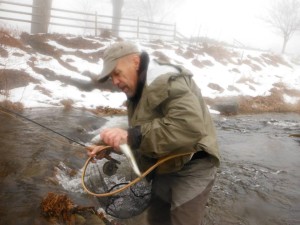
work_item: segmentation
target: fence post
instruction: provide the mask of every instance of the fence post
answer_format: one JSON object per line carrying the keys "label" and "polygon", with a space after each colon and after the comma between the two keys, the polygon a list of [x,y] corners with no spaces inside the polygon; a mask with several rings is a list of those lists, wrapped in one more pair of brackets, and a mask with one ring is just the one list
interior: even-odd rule
{"label": "fence post", "polygon": [[139,16],[137,19],[137,39],[139,39],[139,23],[140,25]]}
{"label": "fence post", "polygon": [[97,26],[98,22],[97,19],[98,15],[97,17],[97,11],[95,11],[95,38],[97,35],[97,28],[98,30]]}
{"label": "fence post", "polygon": [[51,10],[52,0],[33,0],[32,7],[32,18],[31,29],[31,33],[35,34],[38,33],[47,33],[51,15]]}

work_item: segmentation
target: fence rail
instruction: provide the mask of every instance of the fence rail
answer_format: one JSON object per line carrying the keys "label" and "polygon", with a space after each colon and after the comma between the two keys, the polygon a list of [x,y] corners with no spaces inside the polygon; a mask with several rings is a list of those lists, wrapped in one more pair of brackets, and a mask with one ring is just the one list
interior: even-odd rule
{"label": "fence rail", "polygon": [[[107,30],[113,33],[118,33],[119,36],[129,38],[162,39],[168,39],[172,40],[185,38],[184,36],[178,33],[176,29],[176,24],[158,23],[144,20],[129,18],[117,18],[105,15],[99,15],[97,12],[93,13],[89,13],[55,8],[51,8],[50,19],[49,24],[54,31],[56,27],[62,27],[82,29],[85,31],[89,31],[94,32],[95,36],[99,35],[102,30]],[[0,16],[0,20],[8,20],[32,24],[41,24],[41,20],[37,21],[34,21],[33,16],[38,19],[41,14],[33,13],[33,8],[40,8],[32,6],[33,5],[7,1],[0,1],[0,12],[4,12],[5,15]],[[119,28],[116,30],[113,23],[114,19],[118,19],[120,21]]]}

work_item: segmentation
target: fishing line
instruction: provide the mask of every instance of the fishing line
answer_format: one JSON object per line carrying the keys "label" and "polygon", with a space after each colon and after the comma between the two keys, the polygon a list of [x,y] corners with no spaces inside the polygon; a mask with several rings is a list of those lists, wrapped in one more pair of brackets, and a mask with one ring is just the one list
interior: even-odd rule
{"label": "fishing line", "polygon": [[79,145],[83,147],[87,147],[86,145],[69,137],[54,130],[48,127],[33,120],[16,112],[2,106],[0,106],[2,112],[9,114],[12,114],[19,117],[24,119],[35,124],[48,130],[56,134],[65,138],[70,141]]}

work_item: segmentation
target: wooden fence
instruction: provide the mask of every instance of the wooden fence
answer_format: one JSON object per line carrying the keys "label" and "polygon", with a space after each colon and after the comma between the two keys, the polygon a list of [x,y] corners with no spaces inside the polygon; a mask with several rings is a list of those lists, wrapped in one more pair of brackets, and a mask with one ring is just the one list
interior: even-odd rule
{"label": "wooden fence", "polygon": [[[127,38],[150,39],[164,39],[173,40],[186,38],[176,31],[176,24],[158,23],[139,19],[127,18],[120,18],[119,30],[113,30],[113,26],[112,22],[114,18],[112,16],[100,15],[97,12],[93,13],[88,13],[68,10],[55,8],[51,8],[51,17],[49,23],[51,27],[65,27],[65,33],[69,33],[70,28],[75,29],[81,29],[83,33],[88,33],[93,34],[96,36],[104,31],[108,31],[112,33],[117,33],[121,37]],[[8,1],[0,1],[0,12],[4,12],[6,16],[0,16],[0,20],[8,20],[31,24],[40,24],[42,20],[33,21],[32,17],[37,18],[42,15],[36,14],[33,6],[29,4],[25,4]],[[8,9],[10,8],[17,8],[14,10]],[[4,7],[9,6],[11,7]]]}

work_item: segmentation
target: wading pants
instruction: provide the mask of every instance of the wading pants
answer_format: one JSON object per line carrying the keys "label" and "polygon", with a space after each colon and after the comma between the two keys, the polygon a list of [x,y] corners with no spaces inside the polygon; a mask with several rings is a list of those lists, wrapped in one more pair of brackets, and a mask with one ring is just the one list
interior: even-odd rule
{"label": "wading pants", "polygon": [[192,160],[185,165],[181,171],[163,175],[156,175],[153,182],[153,200],[147,212],[147,222],[143,224],[156,225],[201,225],[204,214],[206,204],[216,176],[216,168],[210,156],[205,158]]}

